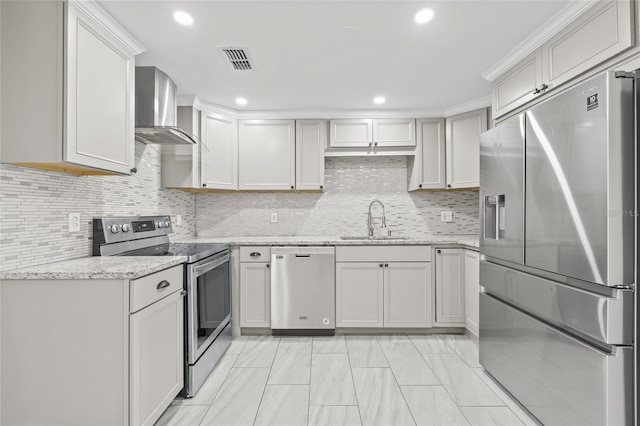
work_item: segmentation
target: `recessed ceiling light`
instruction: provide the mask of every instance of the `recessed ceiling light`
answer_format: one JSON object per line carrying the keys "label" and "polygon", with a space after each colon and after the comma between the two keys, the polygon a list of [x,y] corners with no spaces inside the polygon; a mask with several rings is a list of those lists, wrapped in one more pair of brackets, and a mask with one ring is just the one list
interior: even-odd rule
{"label": "recessed ceiling light", "polygon": [[179,23],[183,25],[190,25],[194,22],[192,16],[185,12],[181,11],[178,11],[174,13],[174,19]]}
{"label": "recessed ceiling light", "polygon": [[239,97],[234,101],[239,105],[246,105],[248,102],[246,98]]}
{"label": "recessed ceiling light", "polygon": [[434,14],[433,10],[429,9],[424,9],[420,11],[415,15],[415,19],[416,23],[421,24],[425,23],[429,21],[433,18]]}
{"label": "recessed ceiling light", "polygon": [[386,102],[386,98],[383,96],[378,96],[374,98],[373,102],[378,105],[384,104]]}

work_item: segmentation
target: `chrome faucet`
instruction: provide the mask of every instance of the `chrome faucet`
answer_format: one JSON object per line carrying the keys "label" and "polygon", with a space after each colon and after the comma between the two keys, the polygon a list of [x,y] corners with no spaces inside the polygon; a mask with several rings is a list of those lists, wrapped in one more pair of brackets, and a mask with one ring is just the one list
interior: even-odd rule
{"label": "chrome faucet", "polygon": [[368,211],[368,235],[371,239],[372,238],[374,233],[374,227],[372,221],[372,213],[371,215],[372,206],[376,203],[380,204],[382,208],[381,224],[380,228],[386,228],[386,224],[385,209],[384,205],[381,201],[377,200],[373,200],[370,204]]}

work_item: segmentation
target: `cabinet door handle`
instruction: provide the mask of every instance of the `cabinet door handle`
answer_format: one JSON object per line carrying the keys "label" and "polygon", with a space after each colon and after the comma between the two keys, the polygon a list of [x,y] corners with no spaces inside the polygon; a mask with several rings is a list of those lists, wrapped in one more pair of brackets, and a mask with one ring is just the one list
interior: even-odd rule
{"label": "cabinet door handle", "polygon": [[387,267],[390,265],[386,264],[383,266]]}
{"label": "cabinet door handle", "polygon": [[545,92],[549,87],[548,85],[543,83],[541,87],[540,86],[540,91]]}
{"label": "cabinet door handle", "polygon": [[164,280],[158,283],[156,288],[159,290],[160,289],[165,288],[170,286],[170,282],[166,281],[168,280]]}
{"label": "cabinet door handle", "polygon": [[266,264],[266,268],[270,268],[270,264]]}
{"label": "cabinet door handle", "polygon": [[447,187],[450,188],[451,188],[451,184],[448,184]]}
{"label": "cabinet door handle", "polygon": [[261,255],[261,253],[259,252],[252,252],[251,254],[250,252],[250,257],[260,257]]}
{"label": "cabinet door handle", "polygon": [[441,254],[441,250],[437,250],[437,254]]}
{"label": "cabinet door handle", "polygon": [[381,264],[379,264],[379,267],[382,268],[384,266],[381,262]]}
{"label": "cabinet door handle", "polygon": [[535,90],[531,93],[534,95],[536,95],[542,92],[541,91],[539,88],[535,88]]}
{"label": "cabinet door handle", "polygon": [[424,186],[421,184],[419,184],[419,188],[422,188]]}
{"label": "cabinet door handle", "polygon": [[378,144],[378,142],[376,142],[375,141],[374,146],[377,146]]}

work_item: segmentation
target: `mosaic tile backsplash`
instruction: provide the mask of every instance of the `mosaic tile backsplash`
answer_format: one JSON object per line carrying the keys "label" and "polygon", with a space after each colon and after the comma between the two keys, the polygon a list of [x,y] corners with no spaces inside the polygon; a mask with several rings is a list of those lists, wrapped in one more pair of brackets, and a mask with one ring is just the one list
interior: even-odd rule
{"label": "mosaic tile backsplash", "polygon": [[[174,236],[191,236],[195,234],[195,194],[173,190],[160,189],[160,159],[159,146],[136,143],[136,167],[139,173],[129,176],[78,176],[37,170],[0,163],[0,268],[4,270],[91,255],[91,221],[93,217],[127,215],[170,214],[175,225],[175,215],[182,214],[182,227],[174,226]],[[68,214],[74,212],[81,213],[81,232],[68,233]]]}
{"label": "mosaic tile backsplash", "polygon": [[[325,161],[325,193],[199,193],[196,197],[196,227],[198,236],[358,236],[367,234],[367,213],[370,202],[375,199],[382,201],[385,206],[387,225],[395,235],[419,237],[437,234],[479,234],[479,199],[476,191],[407,192],[407,157],[328,157]],[[440,221],[441,210],[452,210],[453,223],[445,223]],[[272,224],[270,220],[271,213],[278,213],[278,222]],[[381,211],[379,206],[374,206],[374,216],[379,216]]]}

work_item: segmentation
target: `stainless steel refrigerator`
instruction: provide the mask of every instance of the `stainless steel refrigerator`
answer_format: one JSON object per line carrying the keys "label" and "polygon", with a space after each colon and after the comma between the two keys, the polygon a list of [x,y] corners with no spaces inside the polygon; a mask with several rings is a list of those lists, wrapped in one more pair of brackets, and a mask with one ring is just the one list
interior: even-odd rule
{"label": "stainless steel refrigerator", "polygon": [[480,364],[545,425],[634,425],[636,407],[637,355],[633,344],[637,337],[636,254],[636,97],[633,90],[637,84],[633,74],[609,72],[594,77],[507,120],[482,135],[480,151],[481,247],[480,284]]}

